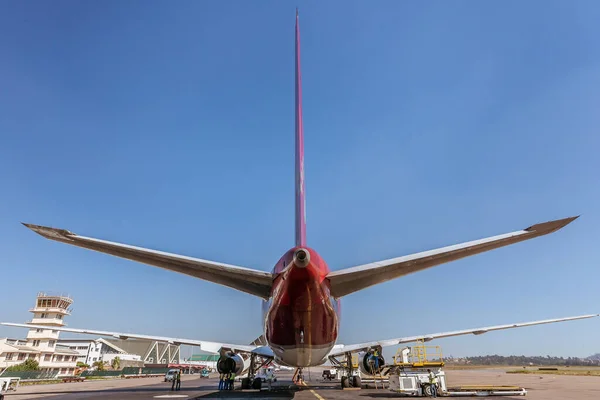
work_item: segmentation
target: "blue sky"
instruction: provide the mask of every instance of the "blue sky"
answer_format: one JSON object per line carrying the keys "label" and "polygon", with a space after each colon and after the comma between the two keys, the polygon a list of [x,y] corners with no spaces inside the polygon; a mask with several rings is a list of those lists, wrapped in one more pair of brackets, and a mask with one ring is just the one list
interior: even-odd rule
{"label": "blue sky", "polygon": [[[520,229],[538,222],[580,214],[581,218],[557,233],[394,280],[344,298],[340,341],[345,343],[589,313],[600,312],[598,238],[600,234],[599,187],[600,107],[600,5],[595,2],[387,2],[305,2],[299,2],[301,19],[308,241],[334,270]],[[101,4],[67,1],[3,3],[0,15],[0,183],[0,260],[3,276],[1,321],[25,322],[38,290],[69,292],[75,300],[69,326],[245,343],[261,334],[260,300],[239,292],[179,274],[42,239],[20,225],[21,221],[70,229],[78,234],[266,270],[293,244],[294,15],[296,3],[278,1],[254,3],[106,1]],[[585,356],[599,351],[600,318],[437,341],[448,355],[511,354]],[[25,336],[23,330],[1,327],[0,336]]]}

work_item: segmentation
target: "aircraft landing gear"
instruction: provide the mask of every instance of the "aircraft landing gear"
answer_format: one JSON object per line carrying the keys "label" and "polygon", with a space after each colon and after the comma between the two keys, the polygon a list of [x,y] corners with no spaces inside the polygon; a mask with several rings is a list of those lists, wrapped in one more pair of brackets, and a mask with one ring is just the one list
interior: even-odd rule
{"label": "aircraft landing gear", "polygon": [[330,356],[329,359],[334,366],[339,370],[343,371],[341,378],[341,388],[343,389],[352,387],[357,388],[361,388],[362,383],[359,375],[355,375],[355,369],[352,363],[352,353],[348,352],[344,354],[345,361],[340,361],[334,356]]}
{"label": "aircraft landing gear", "polygon": [[243,378],[241,382],[242,390],[253,389],[261,390],[262,386],[262,381],[259,379],[251,378],[245,377],[247,378]]}
{"label": "aircraft landing gear", "polygon": [[292,381],[294,384],[299,385],[304,383],[302,368],[297,368],[293,376]]}
{"label": "aircraft landing gear", "polygon": [[[257,354],[251,353],[250,358],[250,365],[248,371],[248,376],[241,381],[242,390],[249,389],[255,389],[260,390],[262,386],[262,382],[261,379],[255,379],[257,371],[264,366],[274,359],[271,357],[267,357],[258,356]],[[260,357],[260,361],[258,358]]]}

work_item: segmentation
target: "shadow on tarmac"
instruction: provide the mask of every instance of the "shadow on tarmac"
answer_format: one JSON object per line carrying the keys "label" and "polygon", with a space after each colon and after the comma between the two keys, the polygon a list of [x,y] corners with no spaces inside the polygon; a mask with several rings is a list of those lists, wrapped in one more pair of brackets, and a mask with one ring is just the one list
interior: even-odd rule
{"label": "shadow on tarmac", "polygon": [[[84,393],[86,398],[128,398],[133,395],[138,395],[146,393],[152,397],[159,395],[163,396],[168,395],[186,395],[188,400],[198,399],[229,398],[252,398],[285,399],[293,399],[298,389],[294,390],[287,385],[275,386],[272,391],[244,390],[220,391],[215,388],[217,384],[212,382],[207,385],[197,385],[184,386],[178,391],[171,391],[171,385],[166,386],[155,385],[128,387],[117,387],[85,391],[74,389],[76,388],[56,391],[48,391],[36,392],[35,395],[47,395],[54,399],[62,398],[60,395],[75,399],[78,394],[80,395]],[[198,391],[207,393],[199,395]],[[14,394],[19,397],[19,392]],[[50,399],[50,397],[44,397],[44,399]]]}
{"label": "shadow on tarmac", "polygon": [[[174,394],[186,394],[186,392],[197,392],[203,390],[215,390],[213,385],[209,386],[192,387],[182,388],[178,391],[171,391],[169,387],[162,388],[155,386],[142,386],[119,388],[119,387],[103,389],[93,389],[83,392],[88,395],[97,393],[98,395],[116,393],[134,393],[157,392],[162,392]],[[36,392],[30,394],[41,395],[66,395],[81,394],[82,390],[61,390],[59,391]],[[12,396],[23,396],[19,392],[15,392]]]}
{"label": "shadow on tarmac", "polygon": [[295,391],[285,390],[261,391],[246,391],[237,390],[233,391],[219,391],[200,396],[194,398],[197,399],[234,398],[238,399],[241,397],[245,398],[276,399],[293,399],[295,396]]}

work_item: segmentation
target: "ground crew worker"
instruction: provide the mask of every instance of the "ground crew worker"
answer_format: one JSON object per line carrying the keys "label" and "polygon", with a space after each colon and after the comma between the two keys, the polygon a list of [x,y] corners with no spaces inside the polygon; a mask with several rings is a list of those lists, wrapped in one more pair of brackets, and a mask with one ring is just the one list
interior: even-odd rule
{"label": "ground crew worker", "polygon": [[235,372],[232,372],[231,374],[230,381],[229,390],[233,390],[234,388],[234,384],[235,376],[236,376]]}
{"label": "ground crew worker", "polygon": [[230,372],[229,372],[224,375],[224,379],[223,390],[228,390],[230,378]]}
{"label": "ground crew worker", "polygon": [[180,368],[177,372],[176,377],[176,389],[174,389],[178,391],[180,390],[181,382],[181,375],[182,371]]}
{"label": "ground crew worker", "polygon": [[269,368],[268,370],[267,368],[266,379],[268,386],[268,390],[271,391],[272,387],[271,388],[273,378],[274,378],[273,374],[273,370]]}
{"label": "ground crew worker", "polygon": [[218,390],[223,390],[224,386],[225,375],[224,373],[220,373],[219,378],[219,383]]}
{"label": "ground crew worker", "polygon": [[428,374],[431,391],[431,397],[436,398],[437,396],[437,376],[429,369],[427,370]]}
{"label": "ground crew worker", "polygon": [[377,372],[379,368],[379,353],[377,349],[374,349],[373,353],[375,368],[375,372]]}

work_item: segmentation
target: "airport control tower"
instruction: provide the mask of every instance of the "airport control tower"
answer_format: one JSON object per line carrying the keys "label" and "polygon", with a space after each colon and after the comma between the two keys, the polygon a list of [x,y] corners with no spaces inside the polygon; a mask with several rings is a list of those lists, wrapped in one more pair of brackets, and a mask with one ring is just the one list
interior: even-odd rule
{"label": "airport control tower", "polygon": [[38,349],[43,352],[47,352],[51,353],[55,351],[55,347],[59,336],[59,331],[52,330],[53,326],[57,327],[65,325],[64,321],[64,317],[71,314],[70,307],[74,301],[68,296],[51,294],[40,292],[37,295],[35,306],[28,311],[33,312],[33,318],[29,323],[37,325],[48,326],[48,329],[30,329],[27,335],[27,346],[31,346]]}

